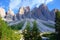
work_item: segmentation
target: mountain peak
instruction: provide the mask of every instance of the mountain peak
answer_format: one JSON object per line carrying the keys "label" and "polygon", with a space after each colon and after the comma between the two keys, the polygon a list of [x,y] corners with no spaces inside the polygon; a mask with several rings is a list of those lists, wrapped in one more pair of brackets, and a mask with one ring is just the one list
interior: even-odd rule
{"label": "mountain peak", "polygon": [[38,7],[41,8],[47,9],[48,7],[44,4],[42,4]]}
{"label": "mountain peak", "polygon": [[30,7],[28,6],[26,7],[25,8],[26,12],[30,11]]}
{"label": "mountain peak", "polygon": [[47,6],[45,4],[41,4],[41,6]]}
{"label": "mountain peak", "polygon": [[44,4],[39,5],[45,7],[47,6]]}
{"label": "mountain peak", "polygon": [[15,15],[13,11],[11,10],[13,9],[9,9],[7,13],[13,16]]}
{"label": "mountain peak", "polygon": [[5,9],[4,8],[0,8],[0,14],[3,19],[5,16]]}
{"label": "mountain peak", "polygon": [[53,9],[54,12],[60,11],[57,9]]}
{"label": "mountain peak", "polygon": [[24,14],[24,7],[21,7],[19,10],[19,14],[22,14],[20,15]]}

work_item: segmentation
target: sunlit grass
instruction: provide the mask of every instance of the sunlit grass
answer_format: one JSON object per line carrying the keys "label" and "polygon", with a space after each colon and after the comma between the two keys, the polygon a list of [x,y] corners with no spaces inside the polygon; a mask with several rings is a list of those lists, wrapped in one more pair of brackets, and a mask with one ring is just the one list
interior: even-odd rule
{"label": "sunlit grass", "polygon": [[4,21],[0,19],[0,40],[20,40],[20,34],[16,34],[14,30],[13,30],[9,27],[8,26]]}

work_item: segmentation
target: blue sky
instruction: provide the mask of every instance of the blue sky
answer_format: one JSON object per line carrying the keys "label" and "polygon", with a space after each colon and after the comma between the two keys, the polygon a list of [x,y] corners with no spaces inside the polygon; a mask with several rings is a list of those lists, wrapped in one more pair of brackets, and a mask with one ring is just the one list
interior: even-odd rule
{"label": "blue sky", "polygon": [[19,8],[25,6],[23,7],[30,6],[30,9],[33,9],[36,5],[36,7],[40,7],[38,6],[41,5],[43,3],[47,5],[50,11],[51,10],[55,8],[60,10],[60,0],[0,0],[0,7],[3,7],[7,12],[9,8],[11,9],[16,13],[17,13]]}

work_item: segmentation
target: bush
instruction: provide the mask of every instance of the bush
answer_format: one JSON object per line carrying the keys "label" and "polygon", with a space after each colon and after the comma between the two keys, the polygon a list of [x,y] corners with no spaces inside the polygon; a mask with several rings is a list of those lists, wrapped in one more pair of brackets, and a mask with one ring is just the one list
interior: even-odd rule
{"label": "bush", "polygon": [[56,40],[56,34],[55,33],[51,33],[49,37],[50,39],[48,40]]}
{"label": "bush", "polygon": [[55,33],[52,33],[48,34],[44,34],[41,36],[49,38],[49,40],[56,40],[56,34]]}

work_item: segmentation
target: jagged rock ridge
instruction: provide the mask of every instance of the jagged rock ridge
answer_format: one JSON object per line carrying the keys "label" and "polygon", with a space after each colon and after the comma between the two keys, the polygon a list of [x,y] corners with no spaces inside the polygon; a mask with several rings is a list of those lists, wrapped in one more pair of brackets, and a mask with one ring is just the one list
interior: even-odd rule
{"label": "jagged rock ridge", "polygon": [[55,13],[57,9],[51,11],[50,12],[48,8],[45,4],[41,4],[38,9],[36,6],[34,9],[30,11],[30,7],[29,6],[25,7],[23,7],[19,8],[19,10],[17,14],[13,14],[15,13],[10,9],[9,8],[8,12],[5,13],[5,10],[2,8],[0,8],[0,13],[1,17],[5,17],[6,20],[11,21],[22,20],[20,19],[31,18],[36,19],[47,20],[45,21],[50,20],[55,21]]}

